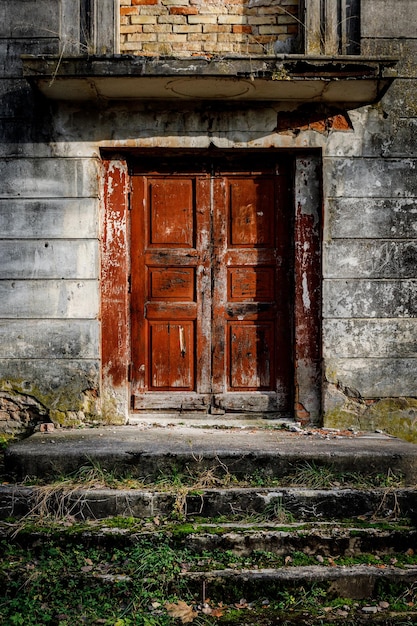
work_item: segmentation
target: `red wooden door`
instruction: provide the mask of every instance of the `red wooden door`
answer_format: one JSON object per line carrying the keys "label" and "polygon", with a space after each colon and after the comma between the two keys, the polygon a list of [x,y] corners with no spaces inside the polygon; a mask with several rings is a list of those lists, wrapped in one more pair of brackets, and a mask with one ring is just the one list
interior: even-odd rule
{"label": "red wooden door", "polygon": [[135,173],[132,186],[132,276],[132,391],[134,408],[144,410],[161,409],[231,411],[240,412],[257,411],[289,414],[292,402],[291,293],[291,248],[292,232],[288,196],[288,174],[282,164],[257,171],[242,165],[236,173],[226,163],[218,162],[210,173],[194,166],[187,172]]}

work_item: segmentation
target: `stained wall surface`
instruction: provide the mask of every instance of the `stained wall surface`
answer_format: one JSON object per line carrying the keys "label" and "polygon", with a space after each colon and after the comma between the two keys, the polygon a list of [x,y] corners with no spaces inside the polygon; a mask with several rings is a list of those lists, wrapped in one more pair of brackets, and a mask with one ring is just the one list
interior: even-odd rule
{"label": "stained wall surface", "polygon": [[[323,239],[322,330],[322,404],[319,417],[316,407],[312,413],[327,425],[383,428],[411,438],[417,413],[416,387],[417,327],[417,204],[416,147],[417,39],[409,20],[415,9],[415,0],[397,0],[393,16],[391,3],[384,0],[362,0],[362,55],[398,55],[397,78],[380,103],[348,111],[351,129],[305,126],[294,131],[279,131],[277,122],[286,110],[281,103],[230,104],[142,102],[67,103],[47,100],[24,80],[20,54],[59,54],[73,45],[77,32],[71,27],[66,0],[24,0],[19,3],[3,1],[0,7],[0,64],[1,131],[0,154],[0,292],[0,425],[8,428],[48,418],[65,425],[93,419],[124,419],[129,412],[128,392],[100,386],[100,239],[103,231],[101,149],[182,148],[206,149],[210,145],[222,148],[318,149],[322,164]],[[246,54],[269,53],[272,39],[296,35],[297,2],[223,3],[221,9],[214,4],[184,2],[138,3],[122,1],[120,9],[120,52],[151,55]],[[290,15],[274,9],[284,6]]]}

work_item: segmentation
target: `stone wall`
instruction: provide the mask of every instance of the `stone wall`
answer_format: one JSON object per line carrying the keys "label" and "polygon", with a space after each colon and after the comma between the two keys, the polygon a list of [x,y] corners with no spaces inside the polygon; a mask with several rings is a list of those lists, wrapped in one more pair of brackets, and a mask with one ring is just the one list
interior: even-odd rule
{"label": "stone wall", "polygon": [[98,278],[99,273],[98,218],[98,154],[90,151],[87,157],[78,150],[69,150],[67,142],[56,144],[54,126],[61,123],[50,106],[33,91],[22,75],[21,54],[59,54],[62,44],[61,3],[55,0],[24,0],[20,2],[2,2],[0,6],[0,73],[1,125],[0,138],[0,307],[0,428],[7,423],[7,429],[17,431],[49,419],[59,422],[74,423],[96,413],[95,398],[98,394],[99,372]]}
{"label": "stone wall", "polygon": [[280,0],[273,2],[269,0],[214,0],[210,1],[192,0],[121,0],[120,52],[125,53],[154,56],[228,55],[232,54],[253,55],[271,54],[274,50],[274,45],[277,40],[284,42],[290,38],[295,38],[298,33],[298,8],[299,0]]}
{"label": "stone wall", "polygon": [[396,56],[400,59],[397,69],[399,76],[380,103],[361,109],[352,116],[354,131],[350,146],[344,153],[325,157],[324,176],[326,227],[325,232],[323,324],[323,349],[326,384],[324,403],[325,423],[331,426],[353,425],[357,427],[382,428],[417,441],[417,306],[417,145],[416,134],[417,112],[416,102],[417,84],[417,36],[410,17],[415,13],[415,1],[400,0],[394,4],[386,0],[362,0],[362,54]]}

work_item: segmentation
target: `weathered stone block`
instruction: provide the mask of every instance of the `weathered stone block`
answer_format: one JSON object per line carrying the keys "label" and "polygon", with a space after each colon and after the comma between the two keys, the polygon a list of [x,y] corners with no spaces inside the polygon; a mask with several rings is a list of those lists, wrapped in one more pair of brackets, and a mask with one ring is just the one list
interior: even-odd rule
{"label": "weathered stone block", "polygon": [[362,400],[348,397],[334,385],[326,385],[324,397],[324,425],[329,428],[351,428],[368,431],[380,430],[411,442],[417,443],[417,400],[413,398],[384,398],[370,403]]}
{"label": "weathered stone block", "polygon": [[379,38],[383,37],[390,38],[415,38],[415,20],[410,17],[415,15],[415,4],[414,0],[396,0],[395,5],[389,0],[362,0],[361,5],[361,33],[363,37],[368,37]]}
{"label": "weathered stone block", "polygon": [[367,238],[372,239],[415,239],[417,235],[417,200],[413,198],[394,199],[364,198],[356,199],[339,198],[327,200],[328,211],[328,237],[338,239],[348,238],[353,239]]}
{"label": "weathered stone block", "polygon": [[17,279],[28,278],[33,279],[54,278],[69,279],[67,278],[88,279],[98,278],[99,271],[98,260],[99,253],[97,240],[46,240],[38,241],[29,239],[21,242],[19,246],[12,240],[3,242],[0,252],[0,279]]}
{"label": "weathered stone block", "polygon": [[17,281],[5,280],[0,282],[0,316],[11,319],[25,318],[29,319],[62,318],[73,318],[94,319],[98,313],[98,284],[96,280],[23,280]]}
{"label": "weathered stone block", "polygon": [[373,241],[369,239],[339,240],[326,244],[324,250],[324,273],[327,278],[397,278],[401,279],[414,278],[416,274],[417,258],[417,241]]}
{"label": "weathered stone block", "polygon": [[332,279],[323,281],[323,318],[401,318],[417,316],[417,280],[366,280],[344,279],[336,280]]}
{"label": "weathered stone block", "polygon": [[2,181],[0,192],[0,198],[37,197],[98,197],[99,191],[98,163],[90,159],[29,159],[23,158],[0,161],[0,177]]}
{"label": "weathered stone block", "polygon": [[100,351],[100,334],[99,323],[95,320],[32,320],[29,324],[27,319],[22,320],[0,320],[0,343],[2,347],[2,358],[19,359],[98,359]]}
{"label": "weathered stone block", "polygon": [[354,358],[340,359],[333,358],[326,361],[325,372],[327,381],[352,390],[352,394],[360,398],[372,399],[396,397],[415,397],[415,373],[417,365],[417,359],[409,358],[388,358],[358,359]]}
{"label": "weathered stone block", "polygon": [[417,358],[417,319],[328,319],[323,321],[323,349],[325,358],[390,358]]}
{"label": "weathered stone block", "polygon": [[97,239],[98,209],[97,201],[91,198],[69,199],[48,199],[32,200],[16,199],[0,200],[0,238],[5,239],[25,239],[40,238],[47,239],[74,238]]}
{"label": "weathered stone block", "polygon": [[360,198],[369,198],[373,197],[382,198],[417,197],[417,192],[417,158],[397,159],[392,158],[380,159],[367,158],[357,159],[332,158],[331,162],[325,161],[324,175],[325,193],[331,197]]}
{"label": "weathered stone block", "polygon": [[35,400],[47,410],[51,419],[65,424],[66,411],[78,411],[87,412],[92,411],[93,405],[92,398],[97,398],[99,387],[99,365],[97,360],[43,359],[30,359],[12,360],[0,359],[0,389],[8,393],[27,395]]}
{"label": "weathered stone block", "polygon": [[[57,6],[49,0],[27,0],[19,3],[2,2],[0,5],[0,38],[39,38],[39,40],[53,36],[58,37],[60,32],[59,15],[59,10],[51,10],[53,5]],[[36,20],[31,17],[36,15]]]}

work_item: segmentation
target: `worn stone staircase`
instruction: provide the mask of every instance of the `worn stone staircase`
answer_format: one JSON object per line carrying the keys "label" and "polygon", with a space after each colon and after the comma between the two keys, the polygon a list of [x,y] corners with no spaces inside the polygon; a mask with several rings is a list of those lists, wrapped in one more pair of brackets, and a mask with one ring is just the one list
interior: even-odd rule
{"label": "worn stone staircase", "polygon": [[[110,598],[118,585],[123,585],[128,596],[136,587],[139,577],[151,582],[154,595],[119,624],[174,624],[179,623],[214,624],[324,624],[343,623],[417,624],[417,512],[417,447],[384,435],[289,428],[276,423],[183,424],[163,421],[128,427],[40,433],[9,447],[4,458],[8,483],[0,486],[0,526],[4,538],[28,549],[50,542],[88,552],[94,547],[122,552],[124,560],[89,559],[80,574],[83,580],[108,586]],[[130,567],[133,552],[143,564],[152,554],[154,572]],[[168,553],[172,556],[171,569],[162,567]]]}

